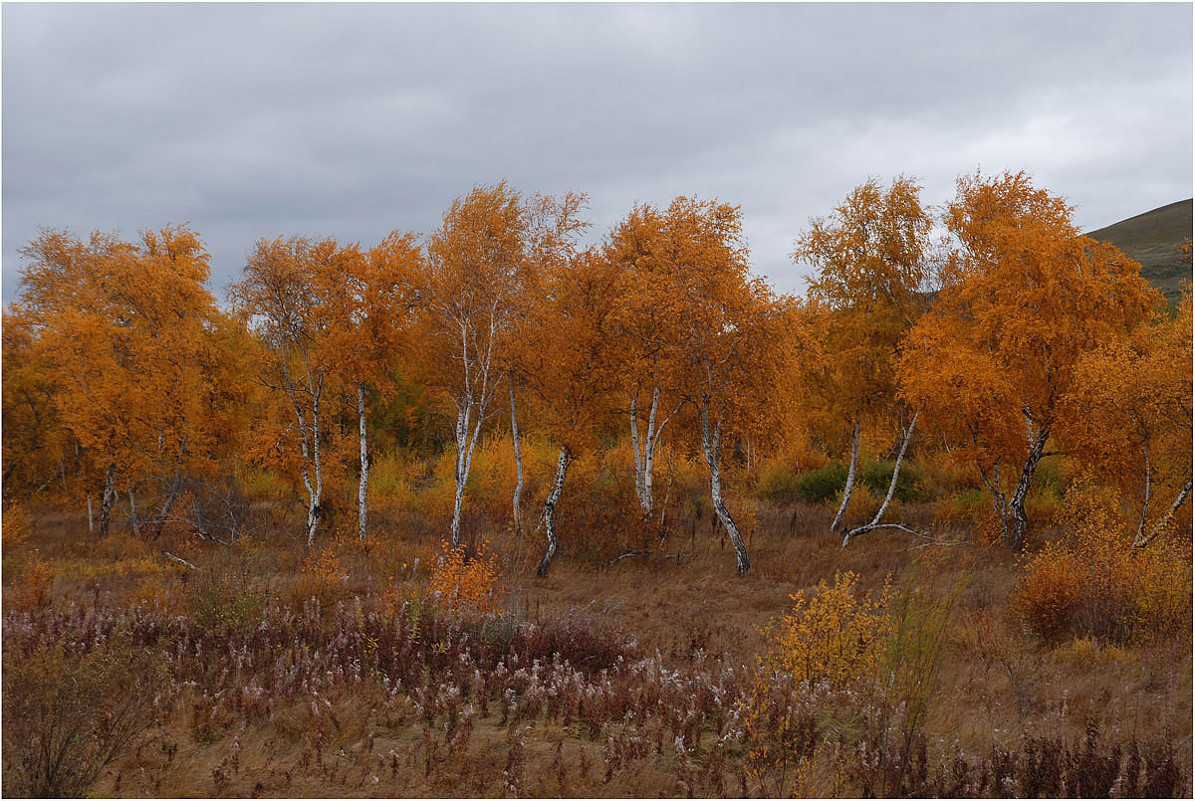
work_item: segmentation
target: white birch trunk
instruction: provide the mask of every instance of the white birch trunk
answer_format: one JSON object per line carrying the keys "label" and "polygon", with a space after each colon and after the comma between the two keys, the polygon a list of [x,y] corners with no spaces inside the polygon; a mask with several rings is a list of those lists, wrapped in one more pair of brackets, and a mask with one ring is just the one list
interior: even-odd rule
{"label": "white birch trunk", "polygon": [[149,534],[151,540],[156,540],[160,535],[164,527],[166,520],[170,514],[181,488],[181,474],[177,471],[172,478],[171,483],[166,496],[158,510],[154,515]]}
{"label": "white birch trunk", "polygon": [[881,526],[881,520],[894,495],[895,489],[908,445],[914,430],[919,412],[915,412],[909,427],[905,432],[885,498],[879,509],[869,524],[851,530],[844,536],[842,547],[846,547],[853,536],[872,530]]}
{"label": "white birch trunk", "polygon": [[105,481],[101,502],[98,536],[103,539],[108,534],[112,507],[116,498],[115,483],[115,464],[110,464],[106,470]]}
{"label": "white birch trunk", "polygon": [[711,429],[708,397],[702,399],[700,410],[703,449],[710,475],[711,499],[716,515],[725,528],[736,554],[737,570],[739,576],[745,576],[751,567],[745,543],[723,500],[720,464],[721,423]]}
{"label": "white birch trunk", "polygon": [[95,536],[95,525],[93,508],[92,495],[90,489],[86,489],[86,500],[87,514],[89,534]]}
{"label": "white birch trunk", "polygon": [[135,499],[135,495],[132,489],[128,491],[130,510],[130,518],[133,531],[135,537],[140,537],[140,529]]}
{"label": "white birch trunk", "polygon": [[836,531],[841,525],[853,491],[860,448],[860,423],[857,417],[853,420],[852,433],[852,448],[847,478],[842,501],[830,527],[830,531]]}
{"label": "white birch trunk", "polygon": [[1025,510],[1025,504],[1035,470],[1042,457],[1049,434],[1049,427],[1043,427],[1036,436],[1030,438],[1030,450],[1018,484],[1008,505],[1008,511],[1012,518],[1012,527],[1005,535],[1005,544],[1013,550],[1018,550],[1022,547],[1028,526],[1028,522]]}
{"label": "white birch trunk", "polygon": [[654,459],[660,445],[662,430],[671,417],[666,417],[657,423],[659,413],[660,391],[657,386],[653,390],[647,425],[642,440],[639,434],[638,403],[638,394],[632,395],[630,401],[630,421],[632,444],[636,477],[636,491],[644,516],[650,516],[654,506]]}
{"label": "white birch trunk", "polygon": [[635,475],[635,484],[637,497],[641,507],[645,513],[650,510],[645,501],[644,462],[640,446],[637,405],[638,401],[638,392],[630,396],[630,421],[631,437]]}
{"label": "white birch trunk", "polygon": [[[308,540],[308,548],[313,544],[316,530],[322,515],[322,491],[323,487],[320,433],[321,433],[320,414],[320,405],[321,391],[317,390],[313,403],[312,421],[313,433],[313,445],[315,480],[315,490],[312,507],[313,514],[309,511]],[[319,384],[322,391],[322,377]]]}
{"label": "white birch trunk", "polygon": [[548,542],[545,552],[537,568],[537,577],[545,578],[556,553],[558,540],[555,528],[555,511],[561,496],[567,470],[573,459],[572,455],[567,447],[562,447],[558,457],[556,477],[552,488],[545,501],[542,517]]}
{"label": "white birch trunk", "polygon": [[512,441],[516,468],[516,484],[513,492],[512,503],[513,520],[517,531],[521,531],[522,526],[520,508],[521,497],[524,485],[524,474],[517,418],[515,389],[513,375],[511,375],[509,384],[510,392]]}
{"label": "white birch trunk", "polygon": [[360,477],[358,491],[358,534],[359,540],[364,541],[367,537],[367,495],[369,472],[369,461],[367,441],[366,410],[364,384],[356,381],[359,437]]}
{"label": "white birch trunk", "polygon": [[[318,416],[314,416],[310,426],[293,394],[293,389],[288,387],[287,391],[292,403],[292,409],[296,416],[300,434],[300,443],[303,462],[299,473],[308,497],[306,526],[305,530],[307,546],[311,547],[320,518],[320,503],[322,492],[322,477],[319,467],[318,432]],[[309,463],[314,465],[316,479],[313,484]]]}
{"label": "white birch trunk", "polygon": [[451,528],[452,544],[459,547],[461,541],[461,524],[464,493],[471,470],[472,459],[482,424],[482,418],[480,412],[470,431],[470,419],[469,408],[465,406],[465,411],[458,415],[458,422],[456,431],[457,451],[454,475],[456,484],[455,489],[454,510]]}
{"label": "white birch trunk", "polygon": [[461,520],[465,487],[471,471],[472,459],[492,393],[489,380],[498,321],[498,310],[496,304],[489,311],[489,334],[484,356],[479,358],[469,354],[469,323],[461,322],[461,359],[464,372],[463,392],[457,403],[458,413],[455,434],[457,445],[457,454],[454,475],[456,481],[453,517],[451,527],[452,544],[457,547],[461,541]]}
{"label": "white birch trunk", "polygon": [[1188,478],[1188,481],[1164,516],[1155,523],[1148,537],[1138,536],[1134,542],[1135,547],[1145,547],[1164,531],[1192,490],[1192,480]]}

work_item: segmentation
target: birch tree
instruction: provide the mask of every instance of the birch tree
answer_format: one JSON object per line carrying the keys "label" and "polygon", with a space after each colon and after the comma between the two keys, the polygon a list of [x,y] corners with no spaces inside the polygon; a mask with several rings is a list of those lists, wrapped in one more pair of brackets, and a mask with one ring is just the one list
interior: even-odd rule
{"label": "birch tree", "polygon": [[443,393],[455,409],[454,437],[456,446],[454,473],[455,489],[451,534],[453,546],[459,545],[464,493],[471,470],[474,451],[494,397],[500,386],[497,361],[501,335],[519,288],[519,269],[524,254],[527,219],[520,195],[504,182],[492,187],[477,186],[465,198],[455,200],[444,216],[442,226],[428,239],[426,264],[418,277],[417,284],[429,348],[431,380]]}
{"label": "birch tree", "polygon": [[413,304],[412,283],[422,266],[422,253],[413,234],[394,231],[378,245],[363,252],[357,244],[342,248],[336,257],[321,260],[315,279],[319,284],[318,294],[328,299],[328,331],[324,349],[337,356],[333,365],[351,394],[356,409],[359,468],[357,499],[358,522],[357,531],[360,541],[367,538],[367,502],[370,462],[367,419],[367,394],[383,386],[389,371],[395,368],[398,356],[409,350],[409,330]]}
{"label": "birch tree", "polygon": [[643,514],[648,517],[654,509],[653,482],[655,460],[666,424],[676,416],[682,401],[676,390],[675,349],[668,346],[678,340],[683,311],[669,267],[669,244],[664,215],[652,206],[640,205],[615,226],[604,243],[601,254],[617,269],[620,279],[619,295],[623,300],[611,323],[611,335],[619,339],[622,363],[620,384],[625,397],[634,465],[636,494]]}
{"label": "birch tree", "polygon": [[1038,463],[1053,454],[1048,445],[1059,418],[1061,398],[1073,388],[1078,359],[1105,343],[1123,340],[1161,300],[1140,276],[1140,267],[1114,247],[1082,236],[1072,223],[1072,210],[1062,199],[1034,187],[1026,173],[1006,173],[988,179],[976,173],[959,179],[956,198],[946,209],[942,219],[952,237],[938,304],[915,325],[901,360],[902,391],[906,400],[934,416],[937,427],[962,447],[958,454],[972,460],[992,495],[1007,546],[1020,549],[1027,530],[1025,503]]}
{"label": "birch tree", "polygon": [[21,296],[14,311],[26,321],[44,356],[59,420],[77,446],[80,465],[92,478],[103,475],[98,534],[106,535],[118,491],[151,485],[156,489],[150,534],[155,537],[172,511],[185,472],[203,470],[221,434],[213,428],[211,409],[229,395],[229,387],[216,385],[213,370],[220,355],[211,348],[210,333],[219,323],[214,301],[205,286],[209,270],[207,253],[197,235],[181,225],[143,233],[137,243],[94,232],[86,243],[67,231],[45,231],[21,252],[28,259],[22,273]]}
{"label": "birch tree", "polygon": [[[813,265],[817,271],[809,281],[809,298],[820,315],[826,350],[834,355],[808,383],[819,388],[828,414],[850,424],[851,444],[847,479],[840,505],[831,525],[832,531],[840,528],[855,485],[863,427],[886,427],[888,419],[908,419],[909,411],[901,408],[896,385],[897,347],[927,305],[921,290],[929,275],[931,217],[920,201],[920,185],[901,175],[886,189],[874,178],[854,189],[829,217],[813,219],[809,230],[797,242],[793,258]],[[890,488],[894,488],[916,420],[916,413],[901,429],[900,449]],[[891,497],[891,490],[878,515],[869,526],[851,530],[844,539],[844,546],[853,535],[878,525]]]}
{"label": "birch tree", "polygon": [[617,342],[608,335],[607,322],[619,305],[618,276],[610,263],[590,251],[582,253],[558,253],[556,258],[543,264],[544,270],[532,303],[515,326],[517,346],[511,354],[520,381],[535,395],[537,426],[559,447],[556,472],[540,516],[547,540],[545,550],[537,568],[537,576],[546,577],[558,548],[559,537],[556,525],[556,511],[562,496],[568,470],[576,457],[595,444],[595,434],[609,406],[607,396],[615,384]]}
{"label": "birch tree", "polygon": [[677,369],[678,394],[694,416],[699,442],[710,476],[711,502],[735,550],[737,573],[745,576],[751,566],[746,544],[725,501],[722,453],[725,444],[759,426],[775,399],[772,392],[785,365],[783,323],[787,313],[762,279],[752,279],[748,271],[748,253],[742,234],[740,208],[731,205],[682,197],[675,199],[666,212],[667,268],[679,302],[681,324],[669,346]]}
{"label": "birch tree", "polygon": [[269,451],[285,457],[281,443],[298,442],[297,471],[306,496],[305,541],[310,548],[322,519],[329,420],[333,418],[336,379],[341,357],[329,347],[329,336],[335,329],[334,307],[328,297],[328,283],[323,277],[347,271],[341,262],[354,258],[354,248],[342,250],[334,239],[312,240],[300,236],[259,241],[251,251],[241,279],[229,289],[233,304],[264,346],[260,380],[278,396],[289,420],[279,430]]}
{"label": "birch tree", "polygon": [[[1142,548],[1166,530],[1191,491],[1192,436],[1191,331],[1191,293],[1184,291],[1176,317],[1163,313],[1152,324],[1139,327],[1128,341],[1108,343],[1080,357],[1072,390],[1063,397],[1059,437],[1079,463],[1109,480],[1139,504],[1134,544]],[[1153,503],[1159,495],[1171,502],[1160,509]]]}

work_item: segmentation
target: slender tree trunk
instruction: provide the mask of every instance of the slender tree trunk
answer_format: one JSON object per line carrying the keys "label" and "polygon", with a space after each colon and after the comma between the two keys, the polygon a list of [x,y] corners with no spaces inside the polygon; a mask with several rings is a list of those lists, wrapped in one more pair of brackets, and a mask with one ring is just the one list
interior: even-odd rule
{"label": "slender tree trunk", "polygon": [[860,423],[858,417],[853,420],[852,429],[852,448],[847,478],[842,501],[830,528],[831,531],[836,531],[841,525],[853,491],[860,448]]}
{"label": "slender tree trunk", "polygon": [[516,485],[513,492],[512,503],[513,518],[517,531],[521,531],[522,526],[520,508],[521,496],[524,485],[524,473],[516,409],[516,401],[513,372],[509,379],[512,439],[516,470]]}
{"label": "slender tree trunk", "polygon": [[636,490],[641,509],[645,517],[650,516],[654,508],[654,459],[660,445],[662,430],[671,417],[667,417],[658,422],[659,416],[660,388],[654,387],[652,394],[652,399],[646,429],[641,439],[639,432],[639,424],[637,403],[639,394],[631,395],[630,414],[630,425],[636,477]]}
{"label": "slender tree trunk", "polygon": [[480,409],[475,423],[470,430],[472,416],[470,407],[466,406],[464,412],[458,414],[456,433],[458,446],[454,473],[456,485],[455,489],[454,510],[451,528],[452,546],[459,546],[461,542],[461,524],[464,493],[471,470],[471,464],[482,423],[482,415]]}
{"label": "slender tree trunk", "polygon": [[895,463],[893,472],[885,498],[879,509],[870,523],[852,530],[845,535],[842,546],[846,547],[853,536],[872,530],[880,526],[880,522],[893,497],[907,448],[915,427],[919,412],[916,412],[904,434],[901,446]]}
{"label": "slender tree trunk", "polygon": [[[312,416],[313,426],[313,445],[315,480],[315,491],[312,508],[309,514],[307,539],[309,547],[313,546],[316,530],[322,517],[322,494],[323,484],[320,434],[321,430],[320,415],[320,398],[321,392],[317,392],[314,399]],[[319,385],[322,391],[322,377]]]}
{"label": "slender tree trunk", "polygon": [[104,488],[101,500],[101,505],[98,536],[103,539],[108,534],[112,507],[116,498],[115,481],[116,473],[115,464],[109,464],[106,471]]}
{"label": "slender tree trunk", "polygon": [[1024,507],[1035,470],[1042,456],[1049,433],[1049,427],[1043,427],[1032,441],[1029,453],[1019,481],[1012,498],[1009,502],[1008,511],[1012,518],[1012,529],[1007,533],[1005,544],[1013,550],[1019,550],[1023,545],[1028,523]]}
{"label": "slender tree trunk", "polygon": [[1151,495],[1151,475],[1150,452],[1148,442],[1143,442],[1145,483],[1144,488],[1144,496],[1138,530],[1135,539],[1135,544],[1142,541],[1145,537],[1145,530],[1149,504]]}
{"label": "slender tree trunk", "polygon": [[1188,479],[1187,483],[1178,495],[1165,515],[1155,523],[1147,537],[1138,536],[1133,543],[1137,547],[1145,547],[1164,531],[1192,490],[1192,480]]}
{"label": "slender tree trunk", "polygon": [[645,500],[644,462],[640,444],[637,407],[638,395],[637,391],[630,397],[630,426],[635,475],[635,485],[637,497],[641,507],[646,514],[651,510]]}
{"label": "slender tree trunk", "polygon": [[737,570],[739,576],[745,576],[751,567],[745,543],[723,499],[720,466],[721,423],[711,429],[708,398],[703,398],[700,410],[703,449],[710,475],[711,499],[717,517],[726,529],[736,554]]}
{"label": "slender tree trunk", "polygon": [[140,529],[136,506],[134,490],[130,489],[128,493],[130,509],[130,519],[134,537],[140,537]]}
{"label": "slender tree trunk", "polygon": [[[322,483],[322,474],[320,461],[319,434],[318,393],[314,405],[311,425],[308,424],[300,407],[293,395],[292,391],[288,389],[293,409],[299,426],[301,451],[303,458],[300,475],[308,496],[306,528],[305,532],[308,549],[312,546],[321,517]],[[314,468],[314,484],[309,464]]]}
{"label": "slender tree trunk", "polygon": [[95,525],[93,508],[92,495],[90,489],[87,489],[85,494],[86,500],[87,513],[89,532],[90,536],[95,534]]}
{"label": "slender tree trunk", "polygon": [[172,478],[166,496],[151,522],[149,536],[151,540],[155,540],[160,536],[167,518],[170,514],[181,488],[181,473],[177,471]]}
{"label": "slender tree trunk", "polygon": [[360,476],[358,491],[358,536],[360,541],[364,541],[367,537],[367,493],[370,468],[367,441],[365,390],[363,382],[356,382],[359,435]]}
{"label": "slender tree trunk", "polygon": [[558,457],[556,477],[552,488],[549,493],[545,502],[542,516],[548,543],[544,554],[537,568],[537,577],[545,578],[556,552],[558,540],[555,528],[555,511],[562,493],[563,486],[568,468],[574,457],[567,447],[562,447]]}

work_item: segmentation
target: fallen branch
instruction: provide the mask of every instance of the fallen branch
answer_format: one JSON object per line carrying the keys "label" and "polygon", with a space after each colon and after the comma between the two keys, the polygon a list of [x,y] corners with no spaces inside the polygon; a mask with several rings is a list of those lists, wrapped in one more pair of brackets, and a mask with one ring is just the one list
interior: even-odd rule
{"label": "fallen branch", "polygon": [[161,553],[169,559],[191,570],[197,570],[196,566],[188,561],[172,554],[164,549]]}
{"label": "fallen branch", "polygon": [[906,532],[912,535],[916,538],[923,538],[923,534],[902,524],[894,523],[881,524],[871,523],[848,531],[843,540],[842,547],[846,548],[851,539],[856,536],[874,530],[888,528],[895,528]]}
{"label": "fallen branch", "polygon": [[609,562],[603,567],[610,567],[624,559],[636,556],[646,556],[651,552],[645,551],[633,551],[620,555]]}
{"label": "fallen branch", "polygon": [[917,545],[912,545],[905,550],[911,550],[934,546],[948,547],[969,546],[973,544],[969,541],[963,540],[943,540],[932,538],[925,535],[919,538],[927,541]]}

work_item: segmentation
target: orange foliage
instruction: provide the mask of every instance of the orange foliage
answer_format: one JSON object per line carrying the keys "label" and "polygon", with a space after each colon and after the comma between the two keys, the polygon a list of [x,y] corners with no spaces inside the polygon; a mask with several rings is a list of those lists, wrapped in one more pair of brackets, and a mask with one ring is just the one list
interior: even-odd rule
{"label": "orange foliage", "polygon": [[[103,535],[115,490],[157,488],[165,498],[159,520],[170,510],[179,474],[211,474],[215,459],[237,443],[236,430],[243,416],[229,411],[245,401],[245,388],[228,367],[238,356],[219,347],[228,324],[206,287],[209,257],[199,237],[182,225],[157,232],[144,231],[135,245],[95,232],[86,243],[69,232],[45,231],[21,252],[29,261],[22,272],[22,296],[14,307],[14,315],[36,332],[36,341],[22,355],[21,364],[39,363],[51,383],[55,416],[78,449],[80,468],[91,491],[103,477],[104,501],[99,529]],[[38,432],[30,432],[22,440],[37,442]]]}
{"label": "orange foliage", "polygon": [[428,594],[433,603],[448,611],[481,614],[490,614],[500,612],[496,586],[500,573],[496,554],[488,553],[489,541],[483,541],[471,557],[465,543],[455,546],[445,541],[428,589]]}
{"label": "orange foliage", "polygon": [[54,577],[54,571],[45,560],[41,558],[39,549],[35,549],[26,558],[24,566],[11,589],[11,602],[15,608],[25,610],[37,610],[50,604]]}
{"label": "orange foliage", "polygon": [[1131,534],[1117,518],[1118,500],[1114,493],[1102,492],[1083,482],[1070,490],[1064,523],[1067,537],[1051,542],[1027,561],[1012,606],[1033,632],[1053,643],[1072,636],[1093,636],[1131,643],[1148,642],[1162,634],[1170,635],[1189,628],[1191,616],[1191,544],[1172,539],[1162,540],[1145,549],[1133,548]]}
{"label": "orange foliage", "polygon": [[901,360],[902,394],[916,407],[929,411],[932,425],[955,447],[960,458],[973,461],[996,498],[1006,525],[1005,543],[1019,548],[1026,530],[1024,503],[1034,472],[1059,419],[1061,398],[1073,387],[1078,358],[1103,343],[1123,339],[1134,326],[1146,319],[1161,298],[1139,274],[1140,267],[1111,245],[1082,236],[1071,220],[1071,210],[1060,198],[1033,187],[1028,175],[1007,173],[997,177],[965,176],[958,181],[958,195],[943,216],[955,242],[943,269],[944,285],[937,305],[911,332]]}

